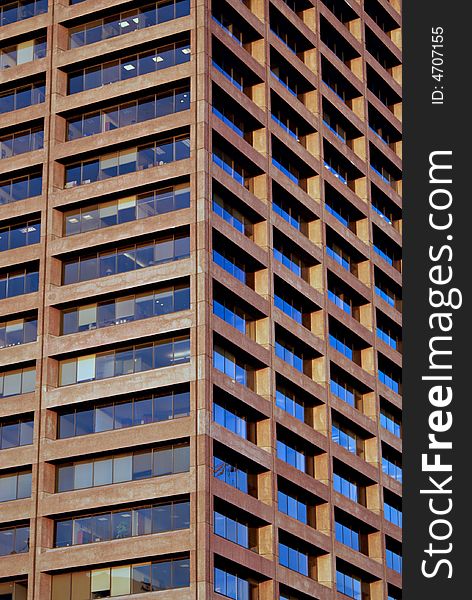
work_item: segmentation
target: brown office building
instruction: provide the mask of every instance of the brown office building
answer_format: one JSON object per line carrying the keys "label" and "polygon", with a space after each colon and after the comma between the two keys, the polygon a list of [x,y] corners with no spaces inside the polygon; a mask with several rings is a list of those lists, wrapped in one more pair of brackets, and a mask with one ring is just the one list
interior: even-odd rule
{"label": "brown office building", "polygon": [[87,600],[118,597],[140,600],[333,600],[399,600],[401,596],[401,226],[401,0],[186,0],[0,0],[0,600]]}

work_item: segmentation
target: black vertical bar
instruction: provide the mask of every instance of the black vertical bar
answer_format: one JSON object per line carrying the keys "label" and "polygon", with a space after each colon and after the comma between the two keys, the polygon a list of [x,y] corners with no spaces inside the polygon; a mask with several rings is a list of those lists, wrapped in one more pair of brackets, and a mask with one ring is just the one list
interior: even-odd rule
{"label": "black vertical bar", "polygon": [[[403,190],[404,228],[404,503],[403,539],[404,559],[404,597],[408,600],[445,600],[472,598],[472,592],[468,581],[470,546],[468,542],[472,535],[471,513],[472,397],[469,376],[472,372],[472,362],[467,340],[472,332],[472,321],[467,313],[472,276],[470,242],[472,238],[472,173],[471,152],[468,148],[471,131],[469,90],[471,79],[470,75],[471,5],[467,2],[430,0],[423,2],[408,0],[403,6],[404,92],[404,186]],[[421,465],[424,453],[429,466],[436,460],[453,470],[432,472]],[[437,442],[452,442],[452,448],[428,448],[430,434],[435,434]],[[456,307],[463,300],[460,308],[441,306],[441,294]],[[449,332],[442,331],[435,314],[441,314],[443,328],[452,327]],[[452,169],[438,168],[429,173],[432,163]],[[432,349],[453,353],[431,355]]]}

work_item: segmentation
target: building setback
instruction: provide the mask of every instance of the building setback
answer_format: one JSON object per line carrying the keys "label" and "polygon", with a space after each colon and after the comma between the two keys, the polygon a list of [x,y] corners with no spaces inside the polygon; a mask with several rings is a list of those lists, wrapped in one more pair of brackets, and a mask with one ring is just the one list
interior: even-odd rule
{"label": "building setback", "polygon": [[138,599],[332,600],[399,600],[401,596],[401,227],[401,7],[398,0],[165,0],[152,3],[114,0],[1,0],[0,13],[0,599],[4,600],[85,600],[132,595]]}

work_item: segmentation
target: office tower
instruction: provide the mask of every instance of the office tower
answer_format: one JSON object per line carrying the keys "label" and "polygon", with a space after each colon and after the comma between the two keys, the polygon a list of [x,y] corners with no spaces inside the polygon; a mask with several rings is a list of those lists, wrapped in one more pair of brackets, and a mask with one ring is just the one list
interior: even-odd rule
{"label": "office tower", "polygon": [[149,599],[325,600],[340,598],[401,599],[401,18],[398,0],[162,0],[153,3],[113,0],[14,0],[0,4],[0,599],[5,600],[86,600],[119,596]]}

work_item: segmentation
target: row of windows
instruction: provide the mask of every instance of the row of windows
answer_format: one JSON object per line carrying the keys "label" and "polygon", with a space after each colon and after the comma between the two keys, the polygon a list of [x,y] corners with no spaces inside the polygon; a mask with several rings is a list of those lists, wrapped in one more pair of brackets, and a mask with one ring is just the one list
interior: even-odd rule
{"label": "row of windows", "polygon": [[251,585],[249,581],[232,572],[216,567],[214,568],[214,592],[235,600],[251,600]]}
{"label": "row of windows", "polygon": [[275,346],[275,355],[297,370],[303,373],[304,368],[304,364],[303,357],[298,354],[299,351],[300,350],[293,345],[286,342],[281,342],[276,339]]}
{"label": "row of windows", "polygon": [[281,542],[279,542],[279,563],[283,566],[299,573],[308,577],[309,572],[308,567],[308,554]]}
{"label": "row of windows", "polygon": [[4,502],[14,500],[28,498],[31,496],[32,477],[31,469],[30,471],[22,471],[6,474],[8,475],[0,475],[0,502]]}
{"label": "row of windows", "polygon": [[384,515],[385,519],[397,526],[402,528],[402,511],[385,501],[384,502]]}
{"label": "row of windows", "polygon": [[189,362],[190,358],[190,340],[188,336],[180,336],[128,347],[62,360],[59,366],[59,386],[65,386],[90,381],[94,381],[136,373]]}
{"label": "row of windows", "polygon": [[214,477],[223,481],[229,485],[245,493],[249,493],[249,486],[248,473],[240,468],[214,455],[214,462],[213,467]]}
{"label": "row of windows", "polygon": [[123,81],[190,61],[190,47],[188,42],[182,41],[162,46],[154,49],[111,61],[98,65],[84,68],[68,75],[68,94],[74,94],[87,90],[94,89],[113,83]]}
{"label": "row of windows", "polygon": [[[30,530],[29,526],[19,526],[0,530],[0,556],[4,556],[14,554],[27,553],[29,550],[29,544]],[[0,592],[0,598],[2,598],[1,591]]]}
{"label": "row of windows", "polygon": [[304,453],[281,441],[282,440],[277,440],[276,450],[277,454],[277,458],[285,462],[303,472],[306,472],[306,457]]}
{"label": "row of windows", "polygon": [[52,579],[52,593],[51,600],[90,600],[111,597],[188,587],[190,583],[190,563],[189,558],[174,558],[163,560],[123,565],[111,567],[105,567],[84,571],[78,571],[54,575]]}
{"label": "row of windows", "polygon": [[37,317],[29,317],[27,318],[17,319],[0,323],[0,349],[32,342],[36,341],[37,337]]}
{"label": "row of windows", "polygon": [[278,507],[279,511],[305,524],[308,524],[308,511],[306,503],[301,501],[300,499],[293,496],[278,489]]}
{"label": "row of windows", "polygon": [[360,551],[360,537],[359,532],[351,527],[337,521],[335,523],[335,532],[336,540],[343,544],[348,546],[356,551]]}
{"label": "row of windows", "polygon": [[[187,283],[119,298],[115,298],[83,306],[66,309],[62,312],[61,331],[63,335],[121,324],[188,309],[190,305],[190,289]],[[1,338],[1,324],[0,326],[0,340]]]}
{"label": "row of windows", "polygon": [[11,24],[41,14],[46,13],[48,9],[48,0],[14,0],[13,2],[9,2],[1,6],[0,7],[0,26]]}
{"label": "row of windows", "polygon": [[188,135],[183,135],[124,150],[118,151],[68,166],[65,171],[65,188],[91,183],[122,175],[131,173],[189,158],[190,154],[190,143]]}
{"label": "row of windows", "polygon": [[190,4],[189,0],[161,0],[137,9],[131,10],[114,15],[76,27],[70,30],[69,34],[70,40],[70,48],[76,48],[121,35],[172,20],[189,14],[190,10]]}
{"label": "row of windows", "polygon": [[386,550],[386,561],[387,567],[392,569],[400,573],[402,572],[402,558],[401,554],[392,550],[387,547]]}
{"label": "row of windows", "polygon": [[187,184],[160,188],[152,191],[76,209],[65,212],[63,217],[64,221],[63,231],[66,236],[104,228],[118,224],[125,223],[190,207],[190,189]]}
{"label": "row of windows", "polygon": [[45,101],[45,85],[41,83],[39,84],[31,84],[12,89],[5,92],[0,93],[0,114],[17,110],[41,103]]}
{"label": "row of windows", "polygon": [[33,444],[33,425],[34,427],[33,419],[29,418],[23,418],[13,421],[0,422],[0,449],[6,449],[21,446]]}
{"label": "row of windows", "polygon": [[7,69],[36,60],[46,57],[46,37],[42,37],[35,40],[30,40],[0,49],[0,70]]}
{"label": "row of windows", "polygon": [[242,333],[246,333],[247,322],[245,313],[240,309],[228,301],[221,302],[215,298],[213,301],[213,313]]}
{"label": "row of windows", "polygon": [[355,600],[362,600],[361,580],[358,578],[347,574],[337,569],[336,574],[336,587],[337,591]]}
{"label": "row of windows", "polygon": [[251,225],[247,219],[237,210],[227,202],[221,198],[218,194],[214,193],[213,195],[212,208],[215,213],[231,225],[235,229],[241,233],[247,235],[251,229]]}
{"label": "row of windows", "polygon": [[87,516],[82,516],[56,522],[55,533],[55,547],[62,547],[106,541],[190,528],[190,501],[173,501],[124,510],[119,510]]}
{"label": "row of windows", "polygon": [[224,250],[221,252],[213,248],[213,259],[215,264],[219,266],[229,273],[234,277],[243,283],[246,283],[246,278],[245,265],[236,259],[229,256],[225,256],[226,252]]}
{"label": "row of windows", "polygon": [[188,257],[190,252],[190,240],[188,235],[182,234],[174,234],[151,241],[112,250],[106,250],[87,256],[81,256],[74,260],[65,262],[63,268],[63,285],[100,278],[145,268]]}
{"label": "row of windows", "polygon": [[217,346],[215,346],[213,354],[213,364],[214,368],[227,375],[234,381],[243,385],[248,385],[248,371],[245,365],[241,364],[233,354],[226,350]]}
{"label": "row of windows", "polygon": [[8,135],[0,138],[0,159],[4,159],[43,148],[44,142],[44,132],[42,128],[36,128],[25,131],[23,131]]}
{"label": "row of windows", "polygon": [[0,300],[30,293],[37,292],[39,284],[39,273],[35,267],[29,267],[21,270],[0,274]]}
{"label": "row of windows", "polygon": [[42,191],[42,174],[31,174],[18,178],[3,180],[0,183],[0,205],[2,205],[41,195]]}
{"label": "row of windows", "polygon": [[274,305],[281,310],[291,318],[298,323],[302,324],[303,313],[301,309],[298,305],[295,299],[292,298],[288,300],[279,296],[275,291],[274,296]]}
{"label": "row of windows", "polygon": [[26,367],[24,368],[0,373],[0,398],[33,392],[35,388],[36,376],[36,371],[35,367]]}
{"label": "row of windows", "polygon": [[382,456],[382,468],[383,472],[391,477],[397,481],[402,482],[402,467],[395,462]]}
{"label": "row of windows", "polygon": [[215,422],[243,438],[248,439],[247,423],[247,419],[238,415],[232,410],[226,407],[224,407],[215,401],[213,404],[213,418]]}
{"label": "row of windows", "polygon": [[61,439],[119,429],[156,422],[160,422],[186,416],[190,413],[190,395],[188,391],[170,391],[157,393],[148,397],[133,398],[127,401],[116,401],[89,408],[79,408],[60,415],[58,437]]}
{"label": "row of windows", "polygon": [[0,229],[0,252],[36,244],[40,242],[41,226],[40,221],[35,220],[20,224],[6,227]]}
{"label": "row of windows", "polygon": [[153,477],[157,477],[189,471],[189,464],[190,456],[188,444],[181,444],[156,448],[150,450],[138,451],[87,460],[77,461],[73,463],[60,465],[57,470],[56,492],[63,492],[144,479]]}
{"label": "row of windows", "polygon": [[214,533],[245,548],[249,548],[249,529],[248,525],[236,519],[227,516],[215,510],[214,513]]}
{"label": "row of windows", "polygon": [[300,400],[296,398],[295,394],[280,387],[277,387],[276,392],[276,405],[291,415],[303,422],[305,421],[305,406]]}
{"label": "row of windows", "polygon": [[7,600],[27,600],[28,586],[27,580],[22,580],[18,579],[20,580],[0,583],[0,597],[4,597]]}
{"label": "row of windows", "polygon": [[181,87],[136,100],[69,119],[67,123],[67,140],[74,140],[124,127],[174,113],[190,109],[190,87]]}

